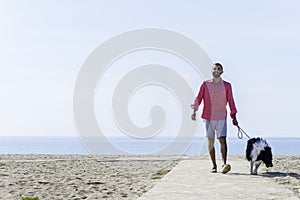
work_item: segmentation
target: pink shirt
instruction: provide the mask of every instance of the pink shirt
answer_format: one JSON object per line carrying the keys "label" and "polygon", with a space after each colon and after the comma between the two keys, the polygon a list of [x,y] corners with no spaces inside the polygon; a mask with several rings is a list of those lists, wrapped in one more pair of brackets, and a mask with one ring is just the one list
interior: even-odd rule
{"label": "pink shirt", "polygon": [[202,100],[204,101],[204,105],[203,109],[202,118],[208,120],[222,120],[226,119],[227,115],[227,113],[226,106],[228,102],[231,112],[230,114],[231,118],[237,111],[234,101],[231,84],[221,79],[220,83],[215,84],[212,79],[210,80],[204,81],[201,86],[198,95],[195,100],[194,105],[193,103],[192,108],[198,110],[200,104],[201,104]]}

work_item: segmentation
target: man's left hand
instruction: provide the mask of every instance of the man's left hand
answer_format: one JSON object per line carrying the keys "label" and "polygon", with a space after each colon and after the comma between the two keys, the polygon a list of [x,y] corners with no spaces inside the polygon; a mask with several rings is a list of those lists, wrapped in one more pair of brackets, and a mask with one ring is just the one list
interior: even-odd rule
{"label": "man's left hand", "polygon": [[232,122],[234,126],[238,126],[238,121],[235,119],[233,119]]}

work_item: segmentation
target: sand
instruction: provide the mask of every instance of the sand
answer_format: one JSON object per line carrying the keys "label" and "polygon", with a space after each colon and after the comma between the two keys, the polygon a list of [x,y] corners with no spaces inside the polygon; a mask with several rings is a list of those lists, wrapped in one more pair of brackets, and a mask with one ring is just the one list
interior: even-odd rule
{"label": "sand", "polygon": [[285,186],[291,190],[300,198],[300,156],[275,156],[274,159],[273,163],[274,167],[267,169],[268,168],[263,168],[266,173],[262,175],[272,178],[276,183],[277,183]]}
{"label": "sand", "polygon": [[[80,155],[0,155],[0,199],[22,199],[22,197],[39,197],[39,199],[136,199],[152,188],[168,171],[173,169],[180,160],[177,160],[178,157],[166,156],[102,156]],[[262,166],[260,169],[260,176],[265,176],[266,179],[271,179],[278,184],[287,188],[300,197],[300,156],[274,156],[273,163],[274,167],[268,169]],[[197,159],[197,157],[186,157],[180,159]],[[232,159],[239,158],[242,156],[228,156]],[[210,166],[207,166],[209,172]]]}
{"label": "sand", "polygon": [[[277,155],[273,156],[273,167],[269,168],[266,168],[264,164],[261,165],[259,169],[259,176],[264,176],[262,177],[270,178],[278,184],[284,186],[290,190],[294,193],[300,198],[300,155],[295,156],[291,155]],[[237,156],[240,158],[245,158],[242,156]]]}
{"label": "sand", "polygon": [[135,156],[135,158],[115,156],[100,156],[76,155],[0,155],[0,199],[10,200],[15,199],[22,199],[22,197],[39,197],[39,199],[120,199],[135,199],[148,190],[169,170],[174,166],[175,162],[171,159],[158,157],[156,158],[141,156]]}

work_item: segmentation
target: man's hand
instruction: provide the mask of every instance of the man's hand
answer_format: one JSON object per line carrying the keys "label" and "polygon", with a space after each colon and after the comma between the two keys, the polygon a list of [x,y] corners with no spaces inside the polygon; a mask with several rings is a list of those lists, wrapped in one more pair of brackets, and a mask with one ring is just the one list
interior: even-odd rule
{"label": "man's hand", "polygon": [[235,113],[231,115],[232,119],[232,122],[234,126],[238,126],[238,122],[236,118],[236,113]]}
{"label": "man's hand", "polygon": [[195,112],[191,115],[191,119],[194,121],[196,121],[196,113]]}
{"label": "man's hand", "polygon": [[234,126],[238,126],[238,122],[236,118],[235,117],[232,121],[232,122]]}

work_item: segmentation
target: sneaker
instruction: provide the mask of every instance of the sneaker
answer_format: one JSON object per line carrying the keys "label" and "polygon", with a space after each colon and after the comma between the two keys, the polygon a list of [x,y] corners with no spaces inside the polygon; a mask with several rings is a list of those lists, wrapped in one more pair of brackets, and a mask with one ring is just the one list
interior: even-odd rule
{"label": "sneaker", "polygon": [[223,167],[222,172],[224,174],[225,174],[231,170],[231,166],[228,164],[226,164],[221,167]]}
{"label": "sneaker", "polygon": [[209,171],[212,173],[216,173],[217,171],[217,166],[215,166]]}

